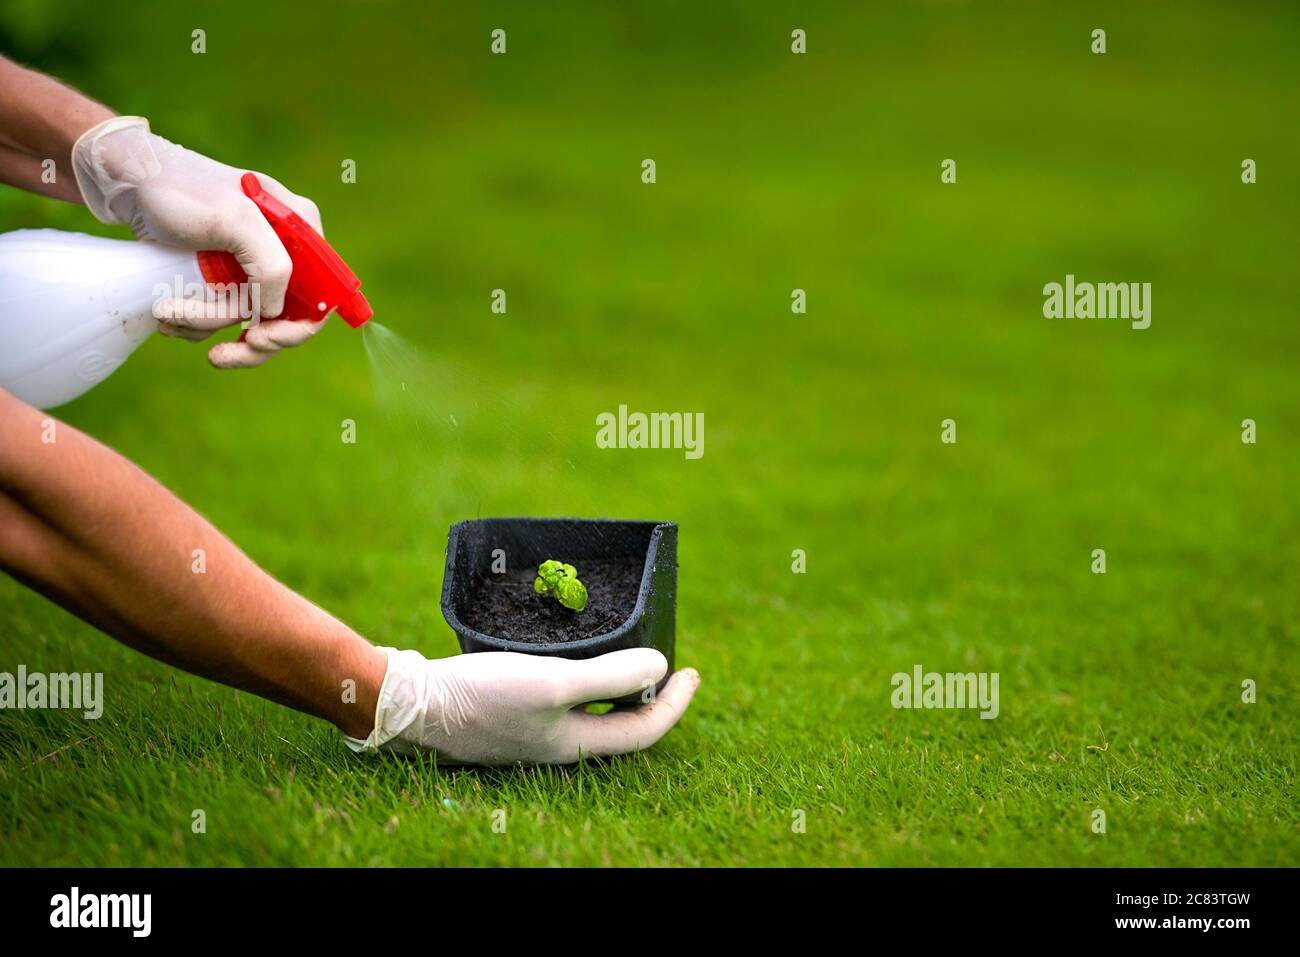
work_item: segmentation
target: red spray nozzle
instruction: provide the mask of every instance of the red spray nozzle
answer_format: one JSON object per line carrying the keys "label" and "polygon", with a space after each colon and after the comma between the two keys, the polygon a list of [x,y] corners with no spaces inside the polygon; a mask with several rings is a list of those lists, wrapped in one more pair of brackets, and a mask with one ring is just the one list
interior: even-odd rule
{"label": "red spray nozzle", "polygon": [[[291,258],[293,269],[280,319],[321,321],[334,309],[352,328],[358,328],[373,316],[373,310],[360,290],[360,280],[322,236],[288,206],[266,191],[253,173],[245,173],[241,178],[242,191],[258,206]],[[222,251],[202,251],[197,254],[200,268],[206,282],[230,284],[247,282],[248,277],[232,254]]]}

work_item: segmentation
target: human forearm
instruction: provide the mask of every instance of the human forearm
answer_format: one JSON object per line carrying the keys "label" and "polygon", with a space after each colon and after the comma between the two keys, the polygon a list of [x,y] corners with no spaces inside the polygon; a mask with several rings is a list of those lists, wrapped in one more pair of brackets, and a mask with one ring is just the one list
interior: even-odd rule
{"label": "human forearm", "polygon": [[[71,202],[82,202],[71,164],[71,147],[84,131],[114,115],[111,110],[47,76],[22,67],[0,56],[0,138],[14,155],[0,154],[0,179],[7,183]],[[42,162],[48,159],[55,162],[55,175],[52,182],[31,174],[33,163],[38,171]]]}
{"label": "human forearm", "polygon": [[[0,392],[0,566],[108,633],[150,655],[200,675],[251,691],[329,720],[351,735],[363,737],[369,732],[386,664],[383,654],[342,623],[266,574],[213,526],[127,460],[64,423],[55,423],[54,441],[48,442],[47,416]],[[355,700],[345,700],[344,681],[355,681]]]}

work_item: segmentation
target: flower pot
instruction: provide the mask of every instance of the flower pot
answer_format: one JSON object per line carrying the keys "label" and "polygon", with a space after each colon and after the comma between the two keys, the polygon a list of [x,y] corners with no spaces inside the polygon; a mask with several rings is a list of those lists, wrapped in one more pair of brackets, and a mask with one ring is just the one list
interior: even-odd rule
{"label": "flower pot", "polygon": [[[595,519],[499,518],[461,521],[450,529],[441,607],[464,652],[505,651],[583,659],[626,648],[651,647],[666,655],[671,675],[674,663],[677,529],[676,523]],[[531,584],[540,563],[553,558],[576,566],[592,597],[582,614],[561,608],[552,596],[536,595]],[[640,695],[631,695],[614,703],[637,704]]]}

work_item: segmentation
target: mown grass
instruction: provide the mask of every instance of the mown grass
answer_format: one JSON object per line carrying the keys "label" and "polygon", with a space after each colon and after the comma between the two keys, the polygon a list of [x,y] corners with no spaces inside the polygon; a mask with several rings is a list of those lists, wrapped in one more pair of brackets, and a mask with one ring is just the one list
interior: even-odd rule
{"label": "mown grass", "polygon": [[[0,712],[0,862],[7,864],[456,864],[1295,865],[1297,858],[1298,433],[1294,259],[1300,208],[1294,9],[1017,5],[782,8],[752,4],[624,9],[579,4],[565,16],[520,4],[433,13],[414,3],[348,4],[329,17],[258,7],[259,34],[241,32],[244,5],[126,10],[91,47],[74,4],[52,4],[60,29],[8,26],[30,58],[193,148],[268,171],[321,204],[328,233],[362,278],[381,320],[421,352],[415,417],[386,414],[358,336],[337,323],[305,348],[251,374],[215,374],[182,342],[150,342],[112,379],[59,414],[138,462],[219,525],[264,566],[380,643],[456,652],[438,608],[446,527],[472,515],[567,514],[673,519],[681,523],[678,658],[704,674],[696,704],[671,736],[645,755],[565,769],[486,772],[348,755],[333,729],[279,707],[170,671],[118,646],[7,580],[0,582],[0,669],[105,671],[107,710],[97,723],[61,712]],[[1043,320],[1041,287],[1065,276],[1153,283],[1153,326]],[[706,413],[706,455],[596,450],[594,416],[618,407]],[[1001,674],[1001,716],[890,708],[890,675],[914,666]],[[8,192],[0,195],[0,226],[98,229],[84,213]],[[487,34],[507,27],[509,54],[489,56]],[[810,54],[787,52],[792,27],[808,30]],[[1087,52],[1092,27],[1108,28],[1109,53]],[[958,185],[939,184],[939,161],[957,158]],[[208,54],[188,52],[193,27],[208,29]],[[806,317],[788,311],[794,287],[809,291]],[[488,312],[493,288],[508,290],[508,315]],[[1259,162],[1259,184],[1240,184],[1242,158]],[[1091,549],[1107,549],[1107,575],[1090,574]],[[943,418],[958,421],[957,445],[939,444]],[[338,182],[343,158],[357,160],[358,183]],[[1258,421],[1259,444],[1240,443],[1245,417]],[[638,180],[644,157],[659,164],[654,187]],[[357,421],[358,444],[340,443],[341,420]],[[807,550],[807,574],[790,573],[793,548]],[[1258,704],[1240,702],[1245,678],[1257,682]],[[207,833],[191,833],[193,810],[206,811]]]}

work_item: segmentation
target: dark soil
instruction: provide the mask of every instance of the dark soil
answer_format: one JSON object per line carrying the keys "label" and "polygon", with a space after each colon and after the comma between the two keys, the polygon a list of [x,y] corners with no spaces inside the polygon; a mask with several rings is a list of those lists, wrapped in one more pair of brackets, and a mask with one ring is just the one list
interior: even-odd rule
{"label": "dark soil", "polygon": [[588,591],[588,603],[583,612],[577,613],[561,605],[553,595],[539,595],[534,592],[535,569],[490,575],[478,579],[462,623],[486,635],[519,642],[535,643],[576,641],[613,631],[629,618],[635,606],[644,567],[644,561],[629,560],[617,562],[576,562],[580,579]]}

